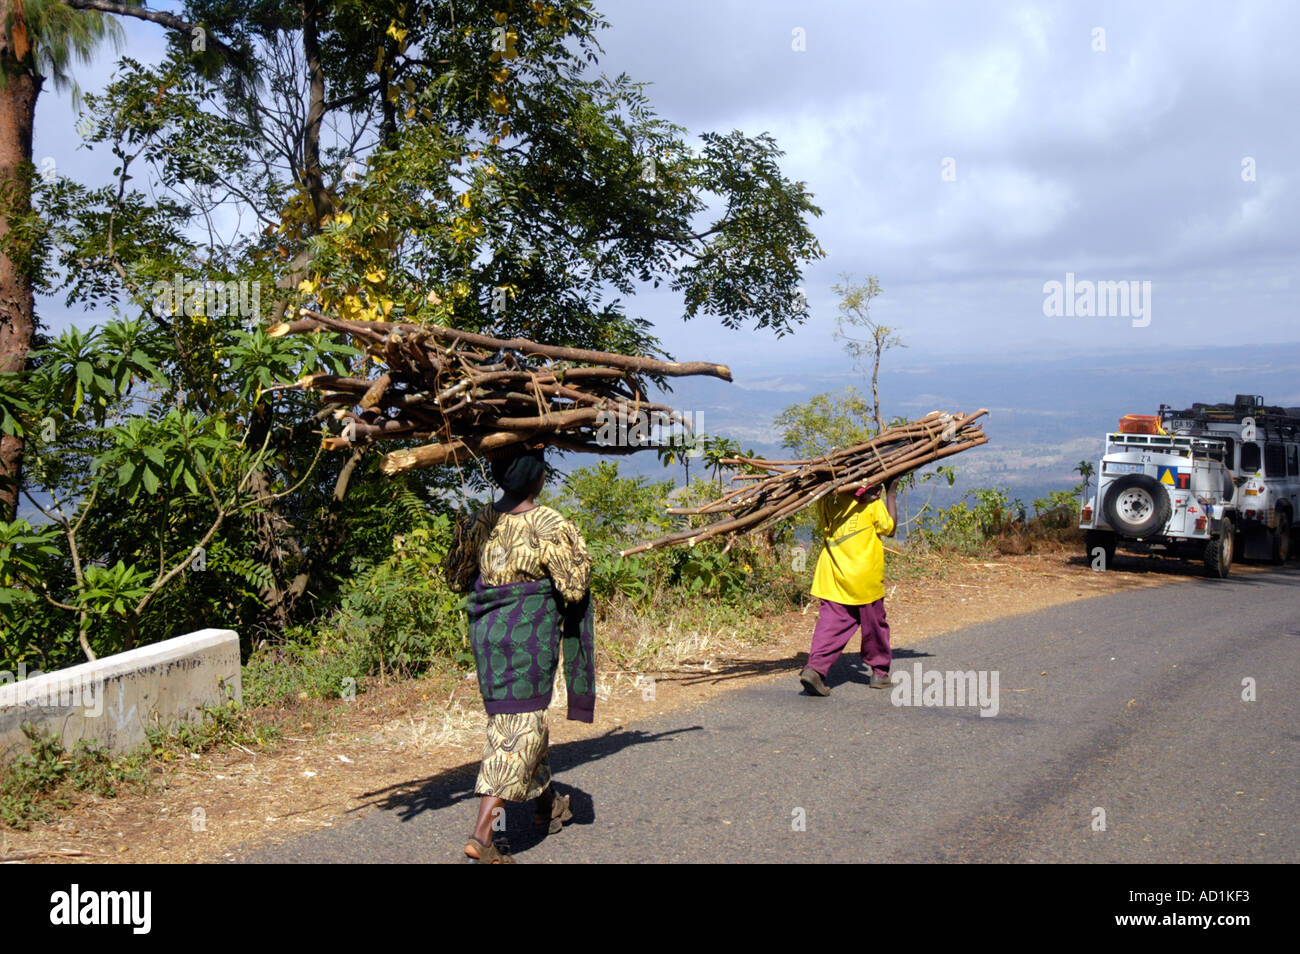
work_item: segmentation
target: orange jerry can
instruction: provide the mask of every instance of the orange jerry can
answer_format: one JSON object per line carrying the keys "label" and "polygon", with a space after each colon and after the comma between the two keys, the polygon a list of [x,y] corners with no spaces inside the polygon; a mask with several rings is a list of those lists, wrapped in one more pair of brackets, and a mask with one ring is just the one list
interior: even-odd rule
{"label": "orange jerry can", "polygon": [[1159,416],[1147,415],[1128,414],[1122,417],[1119,422],[1119,429],[1120,433],[1157,435],[1165,433],[1161,427]]}

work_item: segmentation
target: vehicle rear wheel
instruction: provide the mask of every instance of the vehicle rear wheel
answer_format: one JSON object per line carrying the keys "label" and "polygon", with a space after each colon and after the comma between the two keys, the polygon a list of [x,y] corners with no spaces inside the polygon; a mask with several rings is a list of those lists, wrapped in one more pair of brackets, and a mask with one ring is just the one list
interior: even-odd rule
{"label": "vehicle rear wheel", "polygon": [[1283,564],[1290,558],[1292,530],[1290,519],[1286,514],[1279,514],[1276,526],[1272,532],[1272,562],[1279,565]]}
{"label": "vehicle rear wheel", "polygon": [[1171,516],[1172,508],[1168,494],[1163,485],[1152,477],[1146,475],[1128,474],[1111,483],[1104,505],[1104,514],[1109,525],[1126,536],[1145,537],[1155,533],[1163,528]]}
{"label": "vehicle rear wheel", "polygon": [[1225,578],[1229,575],[1234,554],[1235,530],[1230,519],[1225,518],[1221,523],[1220,535],[1206,542],[1204,559],[1206,576],[1214,578]]}
{"label": "vehicle rear wheel", "polygon": [[[1090,530],[1085,533],[1085,557],[1090,566],[1102,570],[1108,570],[1113,567],[1116,545],[1116,538],[1113,533],[1097,530]],[[1103,562],[1098,566],[1096,562],[1098,548],[1102,551]]]}

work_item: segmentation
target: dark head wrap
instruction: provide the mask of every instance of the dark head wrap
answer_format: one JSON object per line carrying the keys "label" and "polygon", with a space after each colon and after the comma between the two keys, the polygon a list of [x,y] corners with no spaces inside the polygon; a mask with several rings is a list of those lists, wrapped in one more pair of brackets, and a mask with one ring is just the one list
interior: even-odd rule
{"label": "dark head wrap", "polygon": [[529,448],[519,450],[493,460],[491,464],[491,472],[494,480],[508,495],[522,497],[545,471],[544,450]]}

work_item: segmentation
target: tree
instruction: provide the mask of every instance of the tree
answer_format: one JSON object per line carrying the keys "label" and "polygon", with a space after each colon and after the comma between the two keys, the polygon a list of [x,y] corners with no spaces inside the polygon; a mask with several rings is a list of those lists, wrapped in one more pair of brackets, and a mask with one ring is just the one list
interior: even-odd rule
{"label": "tree", "polygon": [[661,463],[665,466],[671,466],[678,463],[682,464],[684,468],[684,478],[683,487],[690,487],[689,467],[691,459],[702,454],[693,435],[688,435],[679,441],[675,439],[669,442],[656,446],[656,453]]}
{"label": "tree", "polygon": [[722,486],[722,472],[725,466],[723,460],[740,455],[742,450],[738,443],[728,438],[716,436],[707,436],[702,439],[704,465],[713,471],[719,490]]}
{"label": "tree", "polygon": [[[88,63],[105,38],[120,46],[123,31],[109,13],[155,22],[192,37],[198,28],[194,24],[168,13],[144,9],[140,3],[103,0],[0,0],[0,375],[24,371],[39,326],[35,314],[32,271],[38,267],[29,237],[11,227],[31,213],[32,143],[37,99],[47,78],[59,89],[71,88],[75,106],[81,94],[69,70],[73,60]],[[0,434],[0,520],[14,516],[20,491],[24,443],[22,429]],[[233,56],[233,51],[214,37],[212,41],[213,56]]]}
{"label": "tree", "polygon": [[[72,59],[87,61],[104,36],[118,37],[113,25],[98,13],[75,10],[55,0],[0,0],[0,375],[17,374],[25,369],[36,331],[30,244],[12,233],[11,220],[31,213],[32,140],[37,99],[47,77],[60,88],[72,84],[67,70]],[[23,459],[23,433],[18,427],[0,434],[0,519],[11,519],[15,513]]]}
{"label": "tree", "polygon": [[[93,188],[58,176],[34,183],[32,212],[19,221],[32,249],[34,289],[120,316],[92,336],[68,336],[33,354],[31,370],[0,382],[0,426],[42,430],[32,408],[46,409],[54,427],[40,442],[41,474],[29,490],[61,501],[87,565],[124,568],[116,584],[134,613],[136,582],[166,578],[225,512],[206,550],[218,573],[175,573],[138,614],[90,612],[83,640],[96,652],[197,617],[228,619],[244,633],[273,633],[329,607],[358,568],[390,554],[403,491],[453,495],[460,475],[448,471],[383,482],[366,447],[321,455],[320,441],[339,432],[330,411],[291,386],[301,375],[320,369],[365,376],[372,364],[337,335],[268,337],[267,324],[305,305],[359,320],[393,316],[605,350],[663,353],[648,324],[623,308],[642,282],[671,284],[682,296],[683,315],[785,332],[807,317],[795,291],[803,263],[822,254],[806,223],[819,213],[803,185],[781,176],[777,143],[765,135],[702,133],[696,141],[652,113],[640,84],[587,74],[601,22],[583,1],[551,3],[309,2],[190,0],[185,15],[207,31],[207,53],[178,25],[164,61],[150,66],[125,57],[104,94],[88,97],[86,146],[110,159],[114,182]],[[56,615],[20,625],[40,645],[81,638],[60,621],[87,603],[88,581],[62,566],[72,558],[66,531],[46,590],[34,576],[15,587]],[[180,438],[186,426],[195,434],[224,433],[214,500]],[[259,65],[255,84],[237,70],[210,69],[215,35]],[[139,351],[158,372],[115,368],[116,356]],[[119,13],[117,3],[67,1]]]}
{"label": "tree", "polygon": [[1078,473],[1083,479],[1082,493],[1086,495],[1092,477],[1095,472],[1094,465],[1086,460],[1082,460],[1071,472]]}
{"label": "tree", "polygon": [[[866,285],[854,284],[849,275],[844,275],[841,282],[832,287],[840,297],[835,338],[845,343],[845,348],[860,373],[866,374],[869,364],[872,390],[872,411],[877,433],[884,429],[879,397],[878,378],[881,359],[886,350],[896,347],[905,347],[896,330],[875,321],[870,317],[870,303],[881,291],[875,276],[868,276]],[[858,337],[851,333],[854,329],[862,329],[866,334],[866,338]]]}
{"label": "tree", "polygon": [[788,406],[775,418],[774,425],[781,434],[783,446],[793,451],[800,458],[814,457],[838,448],[848,447],[869,440],[873,433],[870,405],[855,387],[847,387],[838,395],[830,393],[818,394],[805,403]]}

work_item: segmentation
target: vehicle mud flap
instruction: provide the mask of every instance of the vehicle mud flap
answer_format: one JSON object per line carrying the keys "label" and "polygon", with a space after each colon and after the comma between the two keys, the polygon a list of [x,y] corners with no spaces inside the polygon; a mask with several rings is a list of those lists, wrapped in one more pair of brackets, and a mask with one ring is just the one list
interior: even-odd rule
{"label": "vehicle mud flap", "polygon": [[1252,560],[1270,561],[1273,557],[1273,533],[1265,527],[1257,526],[1252,526],[1240,533],[1238,558]]}

